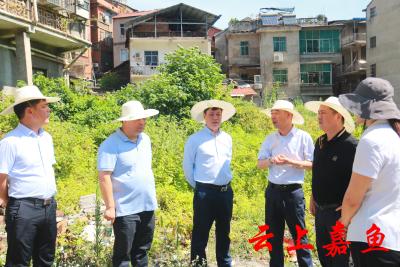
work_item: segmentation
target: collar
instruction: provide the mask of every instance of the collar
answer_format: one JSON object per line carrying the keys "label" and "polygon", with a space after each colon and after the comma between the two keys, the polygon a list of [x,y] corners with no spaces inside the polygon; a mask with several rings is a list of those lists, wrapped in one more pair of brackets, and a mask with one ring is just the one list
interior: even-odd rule
{"label": "collar", "polygon": [[135,144],[139,143],[142,137],[140,133],[138,136],[136,142],[133,141],[128,138],[122,130],[119,127],[116,131],[117,136],[123,141],[126,142],[130,142]]}
{"label": "collar", "polygon": [[276,132],[279,137],[282,137],[295,136],[296,132],[297,134],[298,129],[293,125],[291,129],[288,133],[288,134],[284,136],[280,134],[279,130]]}
{"label": "collar", "polygon": [[322,135],[319,139],[318,137],[318,143],[321,150],[326,144],[330,144],[333,143],[339,139],[347,133],[345,128],[344,128],[338,132],[332,139],[328,141],[327,138],[327,134]]}
{"label": "collar", "polygon": [[18,131],[22,132],[24,135],[29,136],[34,136],[34,137],[38,136],[42,136],[44,132],[45,131],[41,128],[40,127],[39,132],[38,134],[31,129],[27,127],[21,123],[19,123],[16,129],[18,129]]}
{"label": "collar", "polygon": [[218,136],[221,132],[220,128],[217,133],[218,134],[214,134],[206,125],[204,128],[204,131],[208,134],[212,135],[213,136]]}
{"label": "collar", "polygon": [[388,120],[378,120],[376,121],[366,128],[362,135],[363,135],[368,132],[375,128],[376,128],[381,125],[386,124],[388,124]]}

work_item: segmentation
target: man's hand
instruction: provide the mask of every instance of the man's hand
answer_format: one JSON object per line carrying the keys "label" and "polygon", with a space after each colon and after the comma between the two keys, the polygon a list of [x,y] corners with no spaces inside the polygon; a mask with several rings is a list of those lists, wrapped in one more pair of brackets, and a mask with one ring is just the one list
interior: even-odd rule
{"label": "man's hand", "polygon": [[107,208],[104,213],[104,217],[107,221],[111,221],[112,225],[114,223],[115,219],[115,208]]}
{"label": "man's hand", "polygon": [[291,164],[292,161],[286,156],[281,154],[279,155],[278,155],[272,158],[273,162],[278,165]]}

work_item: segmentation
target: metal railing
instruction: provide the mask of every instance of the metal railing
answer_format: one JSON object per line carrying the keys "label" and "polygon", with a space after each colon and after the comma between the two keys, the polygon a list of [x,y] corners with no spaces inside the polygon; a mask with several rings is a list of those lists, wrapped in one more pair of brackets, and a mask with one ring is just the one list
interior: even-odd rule
{"label": "metal railing", "polygon": [[20,0],[0,0],[0,10],[5,11],[14,15],[30,20],[32,17],[31,9],[32,10],[31,6],[29,6],[28,1]]}
{"label": "metal railing", "polygon": [[308,24],[315,25],[326,25],[328,24],[326,19],[324,18],[311,17],[309,18],[297,18],[297,23],[301,25],[310,25]]}
{"label": "metal railing", "polygon": [[337,71],[339,75],[342,75],[348,73],[361,71],[367,69],[367,62],[364,60],[360,60],[348,65],[337,65]]}
{"label": "metal railing", "polygon": [[148,37],[182,37],[180,36],[187,37],[204,37],[206,36],[205,32],[197,31],[183,31],[181,34],[181,31],[171,31],[167,32],[156,32],[158,33],[152,32],[131,32],[131,37],[145,38]]}
{"label": "metal railing", "polygon": [[153,75],[159,73],[158,69],[157,71],[157,66],[140,65],[138,66],[131,66],[131,75]]}
{"label": "metal railing", "polygon": [[345,45],[353,42],[360,41],[366,41],[366,33],[352,33],[354,34],[350,34],[342,36],[342,45]]}

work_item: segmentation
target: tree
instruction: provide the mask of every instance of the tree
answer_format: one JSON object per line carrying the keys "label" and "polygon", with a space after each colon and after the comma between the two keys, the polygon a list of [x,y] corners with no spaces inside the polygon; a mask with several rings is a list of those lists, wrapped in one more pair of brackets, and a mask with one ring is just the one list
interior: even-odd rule
{"label": "tree", "polygon": [[221,98],[224,93],[222,87],[222,83],[224,76],[221,72],[220,65],[210,56],[203,53],[196,47],[186,49],[179,47],[175,52],[165,55],[166,63],[159,67],[159,74],[144,82],[139,88],[137,92],[137,98],[148,107],[159,109],[161,114],[175,115],[179,118],[188,117],[190,108],[198,101],[215,98]]}

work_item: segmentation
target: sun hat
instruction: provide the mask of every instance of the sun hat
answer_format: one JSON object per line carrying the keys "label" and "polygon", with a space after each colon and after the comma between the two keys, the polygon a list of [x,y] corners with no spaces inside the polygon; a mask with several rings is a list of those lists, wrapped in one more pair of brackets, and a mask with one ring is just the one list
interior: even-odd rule
{"label": "sun hat", "polygon": [[224,101],[211,99],[213,100],[205,100],[197,103],[192,107],[191,111],[191,115],[194,120],[204,123],[204,112],[206,109],[213,108],[218,108],[223,109],[221,122],[223,122],[229,120],[236,112],[234,106],[230,103]]}
{"label": "sun hat", "polygon": [[141,119],[153,116],[158,114],[159,112],[158,110],[152,109],[147,109],[145,110],[142,104],[138,101],[128,101],[122,105],[122,109],[121,116],[120,118],[116,119],[116,121],[128,121]]}
{"label": "sun hat", "polygon": [[9,87],[5,88],[3,94],[11,96],[15,97],[14,98],[14,103],[10,106],[3,110],[0,114],[0,115],[4,115],[11,114],[14,112],[14,107],[19,104],[32,100],[39,100],[41,99],[46,100],[47,103],[52,103],[57,102],[61,99],[58,97],[48,97],[43,95],[37,86],[31,85],[27,86],[26,86],[19,88]]}
{"label": "sun hat", "polygon": [[380,78],[369,77],[360,82],[353,93],[339,95],[339,101],[346,109],[364,119],[373,119],[377,120],[392,119],[400,119],[400,111],[393,99],[394,93],[394,88],[388,81]]}
{"label": "sun hat", "polygon": [[328,107],[334,110],[340,114],[344,119],[344,126],[347,132],[351,133],[355,130],[355,125],[351,115],[340,103],[338,98],[333,96],[332,96],[323,101],[310,101],[305,103],[305,108],[315,113],[318,113],[318,111],[321,105],[327,106]]}
{"label": "sun hat", "polygon": [[304,123],[304,119],[299,112],[294,109],[294,105],[290,102],[285,100],[277,100],[271,108],[263,110],[261,111],[264,113],[268,116],[271,117],[271,111],[274,110],[283,110],[288,112],[292,114],[293,115],[292,122],[294,124],[302,124]]}

